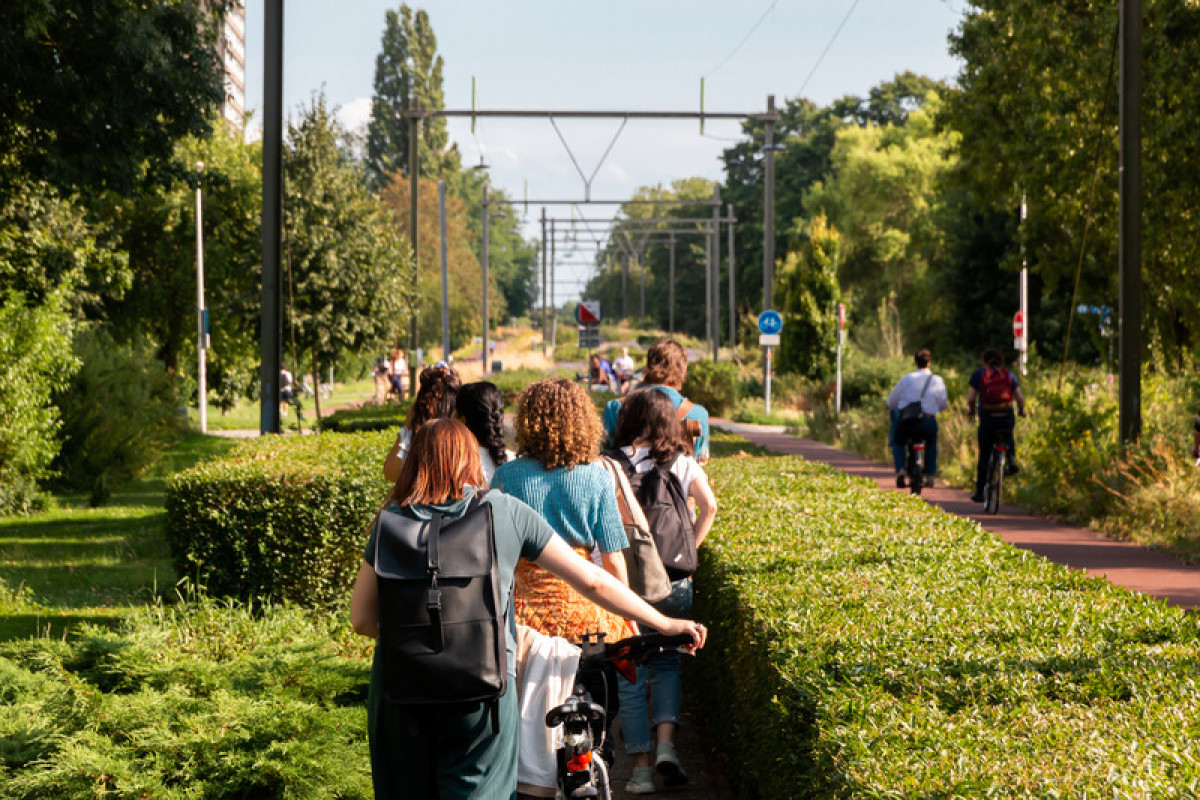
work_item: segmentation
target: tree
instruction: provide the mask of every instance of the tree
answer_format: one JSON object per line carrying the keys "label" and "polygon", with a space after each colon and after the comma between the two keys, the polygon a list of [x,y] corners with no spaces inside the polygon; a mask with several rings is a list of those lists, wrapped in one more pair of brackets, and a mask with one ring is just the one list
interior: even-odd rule
{"label": "tree", "polygon": [[[415,106],[427,112],[444,108],[442,83],[443,59],[437,53],[437,42],[427,14],[423,9],[414,13],[407,4],[401,4],[399,11],[387,11],[381,49],[376,59],[372,112],[367,135],[367,164],[373,185],[382,186],[391,172],[408,173],[409,123],[400,114]],[[418,154],[420,175],[444,177],[460,168],[460,159],[456,147],[449,146],[445,118],[428,117],[422,120]]]}
{"label": "tree", "polygon": [[837,274],[841,237],[836,229],[831,227],[823,214],[818,214],[811,222],[801,223],[797,231],[798,245],[788,252],[778,275],[776,297],[784,320],[780,351],[780,370],[800,373],[808,378],[825,379],[833,369],[836,355],[837,307],[840,296]]}
{"label": "tree", "polygon": [[824,213],[843,237],[838,278],[859,311],[873,311],[892,294],[896,295],[906,341],[929,341],[945,312],[941,293],[930,279],[929,259],[942,245],[934,214],[941,177],[952,163],[955,134],[937,131],[933,122],[937,107],[936,95],[929,96],[921,109],[911,112],[905,125],[846,127],[837,133],[828,178],[814,184],[804,195],[804,208],[812,219]]}
{"label": "tree", "polygon": [[196,187],[202,188],[205,267],[205,298],[209,311],[212,346],[209,355],[211,371],[220,379],[211,383],[225,403],[245,389],[258,361],[258,325],[261,271],[261,144],[247,144],[225,126],[218,126],[207,139],[186,138],[179,143],[163,179],[129,198],[112,198],[105,216],[122,221],[121,237],[133,275],[132,289],[125,298],[108,302],[103,316],[112,323],[114,334],[125,343],[146,335],[157,344],[157,356],[169,371],[194,376],[192,353],[196,346]]}
{"label": "tree", "polygon": [[285,152],[284,283],[287,296],[284,318],[284,341],[294,343],[294,358],[310,358],[313,375],[320,375],[321,359],[380,345],[390,339],[399,321],[412,312],[414,275],[408,244],[378,200],[366,191],[363,172],[342,146],[344,135],[322,97],[318,95],[296,120],[289,122]]}
{"label": "tree", "polygon": [[[1030,214],[1021,232],[1030,268],[1044,280],[1045,320],[1061,331],[1074,304],[1116,306],[1117,216],[1117,8],[1111,3],[1088,0],[1048,5],[1026,0],[977,0],[951,39],[951,51],[965,62],[955,91],[949,96],[943,122],[961,133],[966,183],[981,203],[998,213],[1011,215],[1025,196]],[[1143,268],[1147,346],[1157,340],[1168,354],[1194,349],[1200,324],[1200,239],[1195,232],[1194,209],[1200,206],[1200,140],[1193,134],[1200,119],[1200,75],[1191,67],[1200,57],[1200,18],[1193,4],[1182,0],[1148,3],[1145,10],[1143,177],[1145,190]],[[1020,259],[1015,239],[1005,258],[1008,264]]]}
{"label": "tree", "polygon": [[19,191],[25,174],[69,192],[76,189],[131,191],[145,172],[170,157],[175,140],[186,134],[200,135],[208,131],[212,114],[223,99],[220,65],[214,48],[216,23],[228,0],[200,4],[191,0],[110,0],[101,4],[84,0],[8,0],[0,5],[0,52],[4,53],[5,77],[0,83],[0,152],[9,155],[0,159],[0,196]]}
{"label": "tree", "polygon": [[[458,196],[447,194],[447,265],[451,348],[457,349],[482,333],[482,269],[473,249],[467,220],[478,215],[478,207],[468,208]],[[437,183],[431,179],[421,179],[419,186],[419,242],[416,296],[422,347],[440,346],[442,323],[441,264]],[[391,210],[396,228],[408,234],[410,182],[394,172],[391,180],[382,191],[382,202]],[[493,324],[505,318],[505,308],[494,275],[489,275],[489,315]],[[399,339],[403,329],[398,327],[391,333]]]}

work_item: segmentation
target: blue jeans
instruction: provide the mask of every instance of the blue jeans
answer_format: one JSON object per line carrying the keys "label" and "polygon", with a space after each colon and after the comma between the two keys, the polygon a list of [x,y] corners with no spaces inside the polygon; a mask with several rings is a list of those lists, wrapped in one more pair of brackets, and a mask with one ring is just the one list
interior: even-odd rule
{"label": "blue jeans", "polygon": [[[657,657],[644,666],[637,667],[637,680],[632,683],[622,678],[618,679],[620,704],[620,720],[626,752],[632,755],[654,752],[655,744],[652,728],[667,722],[678,724],[681,720],[682,697],[680,653],[672,652]],[[652,605],[664,615],[672,617],[685,617],[690,611],[693,593],[691,577],[672,582],[672,594]],[[643,633],[654,633],[653,629],[643,625],[641,629]]]}
{"label": "blue jeans", "polygon": [[[935,416],[925,415],[914,426],[923,436],[926,444],[924,474],[929,477],[937,476],[937,456],[938,425]],[[891,421],[889,437],[896,472],[904,472],[906,463],[906,426],[899,425],[898,420],[899,410],[890,411]]]}

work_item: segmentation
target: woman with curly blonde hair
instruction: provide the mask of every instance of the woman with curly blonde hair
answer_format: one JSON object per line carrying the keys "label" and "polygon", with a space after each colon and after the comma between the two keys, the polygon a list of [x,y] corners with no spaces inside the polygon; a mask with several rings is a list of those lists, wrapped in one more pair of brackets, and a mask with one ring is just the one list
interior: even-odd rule
{"label": "woman with curly blonde hair", "polygon": [[[572,548],[586,556],[599,549],[602,566],[624,584],[628,583],[623,551],[628,545],[617,504],[613,481],[598,459],[604,431],[586,389],[566,379],[547,379],[528,386],[518,399],[515,429],[518,457],[497,467],[491,486],[521,500],[538,512]],[[579,642],[583,633],[599,630],[605,632],[610,643],[631,633],[627,622],[584,599],[564,583],[531,562],[522,562],[517,572],[514,601],[517,622],[545,634]]]}

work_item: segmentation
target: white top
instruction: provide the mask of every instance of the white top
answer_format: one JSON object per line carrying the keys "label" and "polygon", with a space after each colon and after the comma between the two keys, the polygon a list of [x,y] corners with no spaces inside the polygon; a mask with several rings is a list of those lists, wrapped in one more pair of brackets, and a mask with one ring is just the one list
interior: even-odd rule
{"label": "white top", "polygon": [[626,355],[622,355],[613,361],[613,367],[616,372],[620,374],[632,374],[636,368],[632,357]]}
{"label": "white top", "polygon": [[[941,377],[932,374],[929,368],[916,370],[902,377],[888,397],[887,406],[889,410],[895,410],[920,400],[923,413],[932,416],[948,408],[948,399],[945,385]],[[928,390],[924,389],[928,380]]]}
{"label": "white top", "polygon": [[[703,474],[703,469],[692,455],[678,454],[670,466],[669,471],[679,479],[684,495],[687,496],[692,481],[699,474]],[[620,448],[626,455],[634,466],[636,472],[642,473],[651,471],[655,466],[654,460],[650,456],[649,448],[641,447],[635,449],[631,447]]]}
{"label": "white top", "polygon": [[398,435],[397,440],[399,443],[399,448],[397,454],[402,461],[406,456],[412,441],[412,431],[406,427],[402,427]]}
{"label": "white top", "polygon": [[[490,485],[492,478],[497,467],[488,450],[480,445],[479,451],[482,468],[486,484]],[[516,459],[514,451],[505,448],[506,462]]]}

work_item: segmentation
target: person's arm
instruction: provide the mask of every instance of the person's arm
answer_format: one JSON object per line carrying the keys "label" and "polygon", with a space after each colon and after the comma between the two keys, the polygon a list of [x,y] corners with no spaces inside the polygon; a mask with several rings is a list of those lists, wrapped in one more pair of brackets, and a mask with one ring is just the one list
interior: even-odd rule
{"label": "person's arm", "polygon": [[625,558],[624,559],[623,551],[601,552],[601,561],[604,569],[610,574],[624,585],[628,586],[628,576]]}
{"label": "person's arm", "polygon": [[976,405],[977,392],[974,386],[970,386],[968,390],[967,400],[968,410],[968,414],[971,416],[975,415]]}
{"label": "person's arm", "polygon": [[896,410],[898,403],[898,393],[903,381],[903,377],[890,392],[886,402],[886,405],[889,410]]}
{"label": "person's arm", "polygon": [[356,633],[372,638],[377,638],[379,629],[378,580],[373,567],[364,559],[360,567],[353,591],[350,611],[352,628]]}
{"label": "person's arm", "polygon": [[545,546],[535,562],[567,583],[580,594],[594,603],[617,615],[651,627],[667,635],[689,634],[693,641],[692,650],[703,647],[706,636],[705,627],[693,621],[666,617],[644,601],[602,569],[577,554],[560,538],[555,536]]}
{"label": "person's arm", "polygon": [[695,501],[696,515],[693,525],[696,547],[700,547],[710,530],[715,519],[717,508],[717,502],[706,475],[702,470],[698,470],[690,483],[688,491],[689,497]]}
{"label": "person's arm", "polygon": [[1025,399],[1019,386],[1013,387],[1013,396],[1017,404],[1018,414],[1023,417],[1025,416],[1026,410],[1025,412],[1026,404]]}
{"label": "person's arm", "polygon": [[386,457],[383,467],[383,474],[388,481],[393,484],[398,480],[401,471],[402,463],[402,459],[400,452],[402,444],[400,436],[397,437]]}
{"label": "person's arm", "polygon": [[936,385],[934,393],[935,402],[939,412],[945,411],[949,408],[948,393],[944,380],[939,376],[936,381]]}

